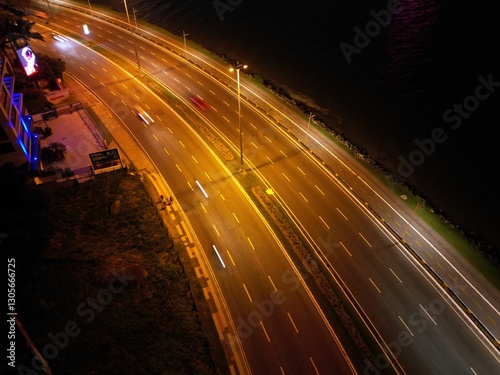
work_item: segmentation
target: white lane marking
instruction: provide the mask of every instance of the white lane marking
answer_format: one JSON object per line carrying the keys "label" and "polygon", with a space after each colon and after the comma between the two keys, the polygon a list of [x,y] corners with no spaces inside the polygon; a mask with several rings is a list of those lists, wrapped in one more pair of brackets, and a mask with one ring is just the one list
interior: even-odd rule
{"label": "white lane marking", "polygon": [[363,239],[370,247],[371,249],[372,247],[372,246],[360,232],[357,233],[363,238]]}
{"label": "white lane marking", "polygon": [[296,332],[296,333],[300,333],[299,332],[289,312],[287,312],[287,314]]}
{"label": "white lane marking", "polygon": [[315,186],[322,195],[325,196],[325,194],[316,184]]}
{"label": "white lane marking", "polygon": [[327,228],[330,229],[330,227],[328,225],[320,215],[319,217],[320,219]]}
{"label": "white lane marking", "polygon": [[248,236],[247,239],[251,246],[254,251],[255,249],[255,248],[250,238]]}
{"label": "white lane marking", "polygon": [[346,221],[348,221],[348,219],[346,215],[337,207],[338,208],[336,208],[339,213],[343,216]]}
{"label": "white lane marking", "polygon": [[398,315],[398,317],[403,324],[411,335],[412,336],[414,336],[413,332],[412,332],[401,317],[401,316]]}
{"label": "white lane marking", "polygon": [[429,318],[435,325],[437,325],[436,321],[432,318],[425,308],[420,304],[419,305]]}
{"label": "white lane marking", "polygon": [[393,270],[389,267],[389,269],[393,274],[399,281],[400,283],[404,283],[402,281]]}
{"label": "white lane marking", "polygon": [[339,242],[341,245],[350,256],[352,257],[352,255],[346,247],[342,242]]}
{"label": "white lane marking", "polygon": [[371,278],[369,278],[370,281],[377,290],[380,294],[381,292],[380,290]]}
{"label": "white lane marking", "polygon": [[243,285],[243,286],[248,297],[250,301],[251,303],[252,301],[252,299],[248,290],[244,282]]}
{"label": "white lane marking", "polygon": [[319,375],[320,374],[312,358],[313,357],[309,357],[310,360],[312,365],[313,365],[314,368],[316,373],[317,374]]}
{"label": "white lane marking", "polygon": [[260,324],[265,334],[268,341],[269,343],[270,341],[270,339],[268,334],[261,320],[260,323]]}
{"label": "white lane marking", "polygon": [[227,251],[229,257],[233,265],[234,267],[235,265],[235,263],[229,251]]}
{"label": "white lane marking", "polygon": [[268,274],[268,277],[275,291],[277,291],[277,289],[270,276]]}

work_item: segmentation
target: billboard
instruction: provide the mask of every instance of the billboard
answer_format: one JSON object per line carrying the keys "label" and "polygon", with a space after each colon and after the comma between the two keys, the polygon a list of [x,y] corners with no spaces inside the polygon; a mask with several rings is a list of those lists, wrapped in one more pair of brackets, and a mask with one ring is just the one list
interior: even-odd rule
{"label": "billboard", "polygon": [[114,148],[89,154],[90,159],[91,161],[92,167],[95,173],[100,173],[106,171],[118,169],[122,168],[122,165],[118,149]]}
{"label": "billboard", "polygon": [[36,57],[30,46],[26,45],[16,51],[18,57],[24,69],[27,76],[31,76],[38,72],[38,66],[36,61]]}

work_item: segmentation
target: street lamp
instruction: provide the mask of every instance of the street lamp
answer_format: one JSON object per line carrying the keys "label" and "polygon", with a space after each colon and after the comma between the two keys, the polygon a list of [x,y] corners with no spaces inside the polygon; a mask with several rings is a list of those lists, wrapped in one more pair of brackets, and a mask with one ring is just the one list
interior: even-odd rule
{"label": "street lamp", "polygon": [[237,62],[235,67],[232,67],[229,69],[231,73],[232,72],[236,70],[237,76],[237,86],[238,108],[238,121],[239,125],[240,141],[240,164],[241,170],[243,170],[243,160],[242,139],[241,118],[241,114],[240,93],[240,74],[239,74],[241,69],[245,69],[249,66],[243,65]]}
{"label": "street lamp", "polygon": [[134,20],[136,28],[136,32],[139,33],[138,31],[138,27],[137,23],[136,14],[137,10],[133,7],[133,10]]}
{"label": "street lamp", "polygon": [[186,36],[190,35],[186,33],[185,33],[183,29],[183,32],[184,46],[186,59],[188,59],[187,53],[186,40]]}
{"label": "street lamp", "polygon": [[90,13],[93,17],[93,14],[91,5],[90,0],[88,0],[89,9],[90,11]]}
{"label": "street lamp", "polygon": [[307,145],[307,141],[309,133],[309,129],[311,120],[314,116],[311,111],[309,117],[308,121],[308,125],[306,135],[306,136],[304,143],[306,147]]}
{"label": "street lamp", "polygon": [[129,29],[132,39],[134,47],[136,58],[139,71],[140,69],[140,64],[136,46],[135,41],[135,37],[132,31],[131,25],[130,22],[129,14],[126,0],[124,0],[124,4],[126,12],[128,23]]}

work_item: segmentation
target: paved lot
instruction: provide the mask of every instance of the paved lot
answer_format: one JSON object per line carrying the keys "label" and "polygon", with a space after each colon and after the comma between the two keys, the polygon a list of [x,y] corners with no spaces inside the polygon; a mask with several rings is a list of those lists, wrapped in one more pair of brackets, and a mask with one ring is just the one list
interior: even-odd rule
{"label": "paved lot", "polygon": [[[70,93],[69,98],[57,105],[59,116],[44,122],[39,115],[34,115],[35,126],[44,128],[45,124],[52,129],[53,134],[47,138],[41,137],[40,144],[41,148],[49,146],[53,142],[58,142],[66,145],[65,159],[53,162],[49,165],[44,165],[45,170],[52,168],[58,170],[71,169],[77,177],[91,176],[92,170],[89,154],[109,148],[118,148],[123,162],[129,167],[147,174],[156,172],[153,165],[140,149],[128,132],[122,128],[119,122],[107,108],[104,104],[100,102],[89,92],[70,76],[66,76],[64,82]],[[84,108],[92,108],[92,110],[112,135],[112,139],[107,143]],[[37,183],[47,182],[62,179],[60,171],[56,175],[37,179]]]}

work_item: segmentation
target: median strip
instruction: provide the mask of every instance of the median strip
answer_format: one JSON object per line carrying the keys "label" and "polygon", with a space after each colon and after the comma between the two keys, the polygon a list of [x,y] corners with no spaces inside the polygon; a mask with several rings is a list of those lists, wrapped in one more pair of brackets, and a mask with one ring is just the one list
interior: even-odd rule
{"label": "median strip", "polygon": [[314,258],[309,252],[286,218],[282,214],[279,209],[271,200],[265,191],[259,186],[254,186],[251,190],[254,195],[258,200],[270,216],[290,245],[294,252],[299,258],[301,262],[313,278],[319,288],[341,320],[349,335],[362,355],[368,359],[372,359],[373,355],[370,349],[364,340],[354,322],[345,309],[341,301],[320,269],[319,270],[318,264]]}

